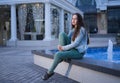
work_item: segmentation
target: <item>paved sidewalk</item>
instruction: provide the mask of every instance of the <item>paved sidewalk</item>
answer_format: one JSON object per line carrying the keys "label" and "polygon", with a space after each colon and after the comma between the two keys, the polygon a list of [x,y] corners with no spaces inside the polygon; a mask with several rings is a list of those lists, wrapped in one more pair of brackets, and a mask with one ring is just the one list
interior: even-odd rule
{"label": "paved sidewalk", "polygon": [[31,53],[31,50],[34,49],[40,49],[42,48],[30,47],[32,48],[26,47],[0,47],[0,83],[79,83],[66,77],[60,75],[56,73],[55,75],[48,80],[47,81],[43,81],[41,78],[41,76],[45,73],[46,69],[43,68],[38,66],[33,63],[33,57]]}

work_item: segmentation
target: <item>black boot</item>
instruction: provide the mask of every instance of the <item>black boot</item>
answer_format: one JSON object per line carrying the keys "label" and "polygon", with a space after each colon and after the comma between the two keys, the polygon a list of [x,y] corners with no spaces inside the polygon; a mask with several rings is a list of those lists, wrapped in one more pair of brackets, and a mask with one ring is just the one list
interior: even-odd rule
{"label": "black boot", "polygon": [[45,80],[49,79],[50,77],[54,75],[54,73],[49,74],[49,73],[46,72],[44,76],[42,76],[42,79]]}

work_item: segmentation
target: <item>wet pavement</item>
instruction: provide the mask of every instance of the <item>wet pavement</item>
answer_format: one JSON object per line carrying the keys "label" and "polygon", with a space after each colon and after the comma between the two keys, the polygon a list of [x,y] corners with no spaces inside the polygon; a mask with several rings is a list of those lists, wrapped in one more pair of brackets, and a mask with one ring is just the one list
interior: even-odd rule
{"label": "wet pavement", "polygon": [[[79,83],[73,80],[56,73],[54,73],[56,74],[49,79],[50,80],[45,81],[41,79],[41,77],[47,70],[39,66],[38,66],[33,63],[33,55],[31,54],[31,50],[37,47],[32,48],[34,47],[0,47],[0,83]],[[36,48],[39,49],[41,48]]]}

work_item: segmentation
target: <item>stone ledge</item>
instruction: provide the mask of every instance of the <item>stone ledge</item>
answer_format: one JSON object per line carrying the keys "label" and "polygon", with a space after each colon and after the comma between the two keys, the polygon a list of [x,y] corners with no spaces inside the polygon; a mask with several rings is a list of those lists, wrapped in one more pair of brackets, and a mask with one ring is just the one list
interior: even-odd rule
{"label": "stone ledge", "polygon": [[[94,80],[94,77],[90,77],[96,75],[101,79],[104,81],[97,82],[100,80],[98,79],[97,79],[93,82],[90,83],[112,83],[112,82],[119,83],[120,79],[119,80],[120,74],[120,65],[118,63],[114,63],[105,61],[96,60],[89,58],[84,57],[82,60],[72,60],[69,64],[69,62],[64,61],[58,65],[59,66],[55,69],[55,73],[56,72],[62,75],[63,75],[80,82],[89,83],[90,80]],[[52,63],[53,59],[53,54],[48,50],[33,50],[32,53],[34,56],[34,62],[35,64],[43,67],[47,69],[49,68]],[[78,76],[82,78],[81,79],[79,78],[78,77]],[[90,78],[88,79],[86,81],[86,78]],[[105,80],[108,79],[110,80]]]}
{"label": "stone ledge", "polygon": [[[120,64],[118,63],[111,62],[99,60],[92,59],[90,58],[84,57],[83,59],[79,60],[71,60],[70,64],[71,63],[72,64],[76,64],[74,65],[80,66],[91,69],[97,71],[98,71],[109,74],[113,75],[118,76],[120,77]],[[32,54],[34,54],[48,58],[49,58],[53,59],[53,55],[48,49],[47,51],[43,50],[37,51],[38,50],[34,50],[33,49]],[[66,60],[65,62],[67,62]]]}

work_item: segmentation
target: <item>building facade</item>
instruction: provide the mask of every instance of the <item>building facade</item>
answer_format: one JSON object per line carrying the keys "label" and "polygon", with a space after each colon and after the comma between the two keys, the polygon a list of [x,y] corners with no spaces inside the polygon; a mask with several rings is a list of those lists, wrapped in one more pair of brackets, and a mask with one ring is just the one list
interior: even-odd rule
{"label": "building facade", "polygon": [[40,43],[40,41],[51,41],[57,39],[58,39],[58,35],[60,32],[64,32],[68,33],[71,28],[71,18],[73,13],[78,12],[82,14],[85,20],[86,27],[87,27],[89,32],[92,34],[103,34],[120,33],[120,0],[30,0],[0,0],[0,33],[2,33],[0,36],[0,45],[6,45],[15,46],[21,44],[26,45],[28,43],[28,46],[30,45],[29,41],[30,43],[31,41],[34,46],[33,42],[37,43],[36,42]]}
{"label": "building facade", "polygon": [[119,16],[120,12],[120,0],[77,0],[76,3],[76,7],[77,7],[81,10],[82,10],[84,14],[85,22],[90,33],[105,34],[120,33],[120,14]]}
{"label": "building facade", "polygon": [[9,46],[14,46],[18,45],[18,42],[21,41],[42,41],[50,41],[58,38],[58,34],[61,32],[65,32],[68,33],[71,28],[71,18],[73,13],[77,12],[82,14],[82,12],[73,5],[76,3],[72,4],[68,1],[64,0],[0,0],[0,33],[2,33],[1,37],[0,38],[0,44],[11,45]]}

